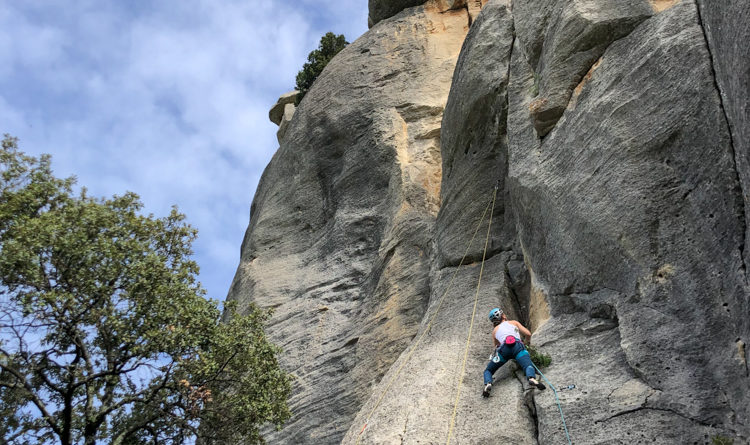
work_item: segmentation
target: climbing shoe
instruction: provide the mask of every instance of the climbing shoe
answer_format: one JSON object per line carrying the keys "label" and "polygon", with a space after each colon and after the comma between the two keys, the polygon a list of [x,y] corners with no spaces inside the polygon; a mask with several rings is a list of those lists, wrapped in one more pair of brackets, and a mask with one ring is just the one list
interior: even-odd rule
{"label": "climbing shoe", "polygon": [[492,383],[487,383],[484,387],[482,395],[484,396],[482,397],[489,397],[492,386]]}
{"label": "climbing shoe", "polygon": [[538,381],[535,377],[531,377],[527,379],[530,385],[535,387],[540,390],[545,390],[546,386],[542,383]]}

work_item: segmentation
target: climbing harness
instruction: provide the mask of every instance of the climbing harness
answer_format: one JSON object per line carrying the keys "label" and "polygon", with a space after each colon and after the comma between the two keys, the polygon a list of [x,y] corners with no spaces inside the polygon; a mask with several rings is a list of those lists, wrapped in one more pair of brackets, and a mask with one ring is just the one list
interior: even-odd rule
{"label": "climbing harness", "polygon": [[456,395],[446,445],[450,445],[450,443],[456,419],[458,402],[459,402],[461,384],[465,370],[472,333],[478,302],[479,293],[484,267],[492,222],[492,216],[498,189],[498,184],[496,184],[494,190],[492,202],[492,210],[490,214],[489,222],[485,242],[484,250],[475,295],[474,304],[469,331],[465,347],[464,356],[461,371],[457,380]]}
{"label": "climbing harness", "polygon": [[[478,232],[491,206],[493,210],[498,187],[496,184],[492,202],[487,205],[460,262],[453,273],[449,282],[444,292],[439,301],[437,306],[428,323],[422,333],[417,339],[408,353],[386,386],[373,407],[366,417],[365,422],[356,439],[355,444],[359,444],[361,437],[368,425],[370,419],[381,403],[385,395],[401,372],[406,363],[408,363],[411,357],[426,334],[430,329],[446,297],[459,270],[463,264]],[[485,254],[486,250],[487,241],[485,244]],[[482,268],[484,263],[484,256],[483,258]],[[472,323],[474,318],[472,314]],[[491,220],[491,212],[490,214],[490,222]]]}
{"label": "climbing harness", "polygon": [[[546,377],[532,361],[532,364],[536,370],[550,387],[552,388],[560,414],[566,437],[569,445],[573,445],[572,444],[564,417],[559,398],[555,387]],[[570,385],[563,389],[571,389],[575,388],[575,385]]]}

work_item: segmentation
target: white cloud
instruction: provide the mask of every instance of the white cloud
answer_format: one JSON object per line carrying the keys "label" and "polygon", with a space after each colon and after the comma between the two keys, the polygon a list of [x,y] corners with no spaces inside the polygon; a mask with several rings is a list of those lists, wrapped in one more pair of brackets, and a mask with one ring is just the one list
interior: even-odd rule
{"label": "white cloud", "polygon": [[249,204],[262,171],[277,147],[274,124],[268,121],[267,112],[280,93],[292,90],[295,74],[325,31],[345,33],[350,41],[366,30],[366,1],[301,0],[296,2],[263,0],[253,1],[127,2],[80,0],[63,3],[51,1],[5,2],[0,6],[0,61],[0,130],[20,137],[22,149],[31,153],[51,152],[58,175],[74,174],[95,195],[110,195],[132,190],[141,195],[148,211],[163,216],[176,203],[201,234],[195,246],[202,280],[213,297],[224,298],[239,258],[239,249],[249,213]]}

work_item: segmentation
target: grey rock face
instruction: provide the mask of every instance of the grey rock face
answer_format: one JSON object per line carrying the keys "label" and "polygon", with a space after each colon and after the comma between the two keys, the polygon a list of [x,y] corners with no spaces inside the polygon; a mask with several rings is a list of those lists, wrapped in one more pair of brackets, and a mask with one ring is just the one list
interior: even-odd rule
{"label": "grey rock face", "polygon": [[264,172],[251,209],[251,220],[242,249],[241,261],[228,298],[244,303],[251,301],[276,310],[267,331],[285,351],[281,358],[282,365],[297,375],[291,407],[295,414],[283,431],[269,435],[270,443],[335,443],[340,440],[372,388],[415,335],[429,298],[430,236],[438,209],[441,168],[439,146],[440,124],[456,60],[469,23],[465,9],[440,13],[434,1],[380,23],[336,56],[328,65],[298,107],[281,140],[281,146]]}
{"label": "grey rock face", "polygon": [[[750,234],[750,227],[747,223],[750,219],[750,108],[750,47],[746,43],[750,33],[750,9],[745,1],[732,1],[710,2],[698,0],[701,21],[712,57],[713,67],[722,99],[722,104],[730,129],[736,169],[744,206],[744,237],[739,243],[743,261],[740,267],[745,274],[746,280],[750,277],[747,266],[750,261],[750,250],[747,245]],[[750,302],[746,298],[733,301],[732,311],[741,316],[735,318],[734,330],[739,333],[736,340],[736,352],[737,362],[747,370],[747,353],[745,347],[750,329],[750,317],[740,315],[750,313]],[[750,424],[750,407],[747,401],[747,384],[743,384],[740,378],[730,392],[734,407],[739,407],[736,420],[746,425]]]}
{"label": "grey rock face", "polygon": [[368,19],[368,26],[371,27],[383,20],[394,16],[405,9],[424,4],[429,3],[432,8],[436,8],[441,11],[446,11],[460,9],[466,9],[469,14],[469,19],[472,20],[488,0],[432,0],[428,2],[424,0],[369,0],[368,5],[369,12]]}
{"label": "grey rock face", "polygon": [[[532,343],[553,357],[544,375],[562,390],[558,392],[573,444],[707,443],[720,434],[743,444],[750,440],[750,376],[745,345],[750,337],[746,249],[750,154],[747,139],[747,7],[736,2],[646,0],[490,0],[476,16],[480,1],[451,10],[445,1],[431,1],[383,20],[333,59],[289,121],[279,149],[264,174],[254,201],[240,265],[229,298],[277,309],[268,332],[285,350],[281,363],[298,375],[291,404],[296,415],[283,430],[269,437],[270,443],[446,443],[558,444],[567,442],[553,392],[530,389],[514,364],[497,372],[491,398],[481,398],[482,374],[492,347],[487,312],[497,305],[533,330]],[[478,223],[498,184],[486,261],[482,264],[488,220]],[[469,22],[472,28],[457,56]]]}
{"label": "grey rock face", "polygon": [[277,139],[280,144],[281,142],[296,110],[295,104],[289,103],[284,105],[284,111],[281,120],[279,124],[279,128],[277,132]]}
{"label": "grey rock face", "polygon": [[[723,107],[729,121],[739,178],[742,187],[745,205],[745,220],[749,218],[750,181],[750,47],[745,43],[745,39],[750,33],[750,9],[746,3],[741,1],[732,1],[710,2],[698,0],[701,22],[704,29],[712,56],[713,67],[721,94]],[[750,250],[745,247],[743,258],[746,266],[750,260]],[[750,232],[746,232],[745,236],[746,240]],[[748,273],[747,266],[744,272]]]}
{"label": "grey rock face", "polygon": [[[522,249],[538,286],[547,297],[552,317],[541,329],[536,340],[564,359],[550,369],[549,377],[560,382],[573,376],[591,390],[565,405],[577,413],[571,431],[578,443],[598,443],[605,438],[648,441],[669,438],[678,444],[701,440],[722,431],[747,437],[744,419],[748,381],[736,351],[735,338],[748,336],[742,314],[726,309],[746,307],[747,296],[740,252],[744,232],[742,202],[730,139],[694,3],[684,2],[642,23],[634,32],[611,45],[553,130],[542,142],[536,138],[528,115],[533,81],[532,68],[521,61],[513,64],[509,129],[510,161],[508,180]],[[605,302],[614,309],[617,319],[587,335],[584,327],[598,320],[569,301],[572,295],[587,303],[603,292],[615,292]],[[540,421],[540,443],[554,443],[561,438]],[[556,405],[538,401],[541,419],[556,416]],[[639,433],[629,438],[622,435],[624,426]],[[659,427],[663,422],[678,427],[670,432]],[[592,351],[578,354],[568,347]]]}
{"label": "grey rock face", "polygon": [[[535,444],[534,425],[523,395],[530,390],[524,387],[514,365],[507,365],[497,371],[491,399],[481,397],[481,372],[487,364],[491,348],[487,347],[492,327],[486,321],[486,308],[502,306],[514,318],[518,317],[505,271],[506,265],[514,256],[506,252],[490,259],[484,265],[482,290],[479,294],[474,328],[469,345],[465,370],[463,364],[475,300],[475,290],[481,267],[480,263],[459,267],[447,267],[434,272],[429,306],[414,342],[403,353],[379,383],[372,388],[372,397],[364,404],[342,444],[446,443],[455,404],[456,414],[453,429],[450,433],[451,443],[462,444],[494,443]],[[485,243],[482,236],[476,244]]]}
{"label": "grey rock face", "polygon": [[274,123],[281,126],[281,122],[286,112],[287,105],[292,105],[293,107],[297,99],[299,92],[295,90],[281,95],[277,102],[269,111],[269,119]]}
{"label": "grey rock face", "polygon": [[[507,168],[507,90],[510,56],[513,43],[513,21],[508,2],[491,1],[472,26],[457,63],[449,98],[443,118],[441,133],[443,173],[441,195],[442,204],[436,229],[436,239],[440,266],[457,265],[463,255],[474,226],[488,203],[496,183],[501,188],[495,207],[493,244],[490,251],[510,250],[515,237],[515,221],[505,207],[504,179]],[[470,252],[470,258],[481,259],[483,245],[479,244]]]}
{"label": "grey rock face", "polygon": [[652,9],[647,0],[568,0],[552,1],[546,0],[539,2],[513,2],[521,9],[514,14],[519,38],[528,50],[529,62],[534,68],[538,96],[531,105],[531,111],[538,134],[543,137],[553,128],[565,109],[573,91],[610,43],[626,35],[652,14]]}
{"label": "grey rock face", "polygon": [[368,6],[369,10],[368,25],[372,27],[380,21],[393,16],[405,9],[423,4],[425,0],[368,0]]}

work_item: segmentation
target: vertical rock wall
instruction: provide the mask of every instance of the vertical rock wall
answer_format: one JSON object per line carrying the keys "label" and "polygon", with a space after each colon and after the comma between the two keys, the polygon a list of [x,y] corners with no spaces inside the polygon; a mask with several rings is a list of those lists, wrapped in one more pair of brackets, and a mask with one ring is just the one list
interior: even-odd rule
{"label": "vertical rock wall", "polygon": [[[701,23],[707,39],[709,49],[711,53],[715,79],[722,97],[722,104],[730,128],[738,174],[744,197],[746,221],[750,216],[750,63],[750,46],[745,43],[750,34],[750,9],[746,2],[735,0],[712,1],[698,0]],[[750,259],[750,250],[743,245],[743,259],[746,267]],[[745,240],[750,234],[750,229],[746,224]],[[750,273],[745,266],[745,274]]]}
{"label": "vertical rock wall", "polygon": [[[528,57],[512,64],[519,74],[511,83],[510,163],[509,180],[523,252],[550,307],[552,318],[538,331],[536,343],[564,360],[549,370],[548,377],[563,382],[572,378],[585,394],[565,404],[574,420],[570,430],[579,443],[595,443],[610,438],[687,443],[719,434],[748,434],[742,425],[747,395],[746,373],[737,357],[736,338],[748,336],[738,311],[747,301],[740,248],[744,230],[743,207],[729,132],[714,81],[710,59],[694,2],[684,1],[639,24],[632,32],[609,45],[576,90],[556,126],[542,139],[533,127],[533,96],[528,92],[536,83]],[[562,440],[555,423],[556,405],[538,396],[541,444]]]}
{"label": "vertical rock wall", "polygon": [[[271,443],[488,443],[558,444],[567,442],[553,393],[530,389],[513,364],[498,371],[490,399],[481,398],[481,375],[491,348],[487,310],[498,306],[533,329],[532,342],[553,357],[545,376],[559,386],[576,385],[559,396],[573,443],[708,443],[720,434],[743,444],[750,439],[750,381],[745,344],[750,336],[746,249],[750,160],[748,114],[747,6],[740,1],[668,0],[548,0],[432,1],[410,9],[408,2],[372,0],[369,13],[388,10],[370,30],[333,60],[295,113],[255,196],[239,269],[229,298],[277,308],[269,332],[285,350],[281,362],[296,373],[292,420]],[[491,231],[481,214],[493,204]]]}
{"label": "vertical rock wall", "polygon": [[[508,2],[490,0],[472,25],[459,58],[443,120],[441,135],[443,158],[442,204],[435,229],[435,250],[430,280],[432,290],[429,306],[416,337],[372,392],[372,396],[363,406],[342,444],[445,443],[449,435],[455,444],[500,443],[535,444],[535,423],[525,399],[524,379],[516,379],[512,365],[498,373],[504,380],[493,389],[493,396],[501,403],[490,403],[481,397],[481,374],[491,350],[488,344],[492,327],[485,321],[489,308],[501,306],[513,319],[524,317],[515,290],[522,279],[509,270],[523,264],[512,248],[514,241],[512,218],[503,189],[499,189],[491,212],[495,184],[504,185],[503,173],[507,165],[507,141],[505,125],[509,60],[513,40],[511,11]],[[487,242],[488,257],[483,266],[482,259]],[[493,217],[489,234],[489,212]],[[481,288],[476,291],[481,272]]]}
{"label": "vertical rock wall", "polygon": [[380,23],[341,52],[329,64],[298,107],[281,140],[281,146],[262,176],[251,210],[251,219],[242,248],[241,262],[228,297],[244,304],[251,301],[276,310],[268,330],[273,340],[285,350],[280,362],[296,376],[291,404],[294,416],[284,429],[268,438],[273,443],[336,443],[347,430],[355,413],[383,374],[411,340],[423,316],[430,295],[429,274],[431,251],[430,236],[440,203],[441,159],[440,154],[440,125],[455,63],[470,22],[466,9],[448,10],[433,0]]}

